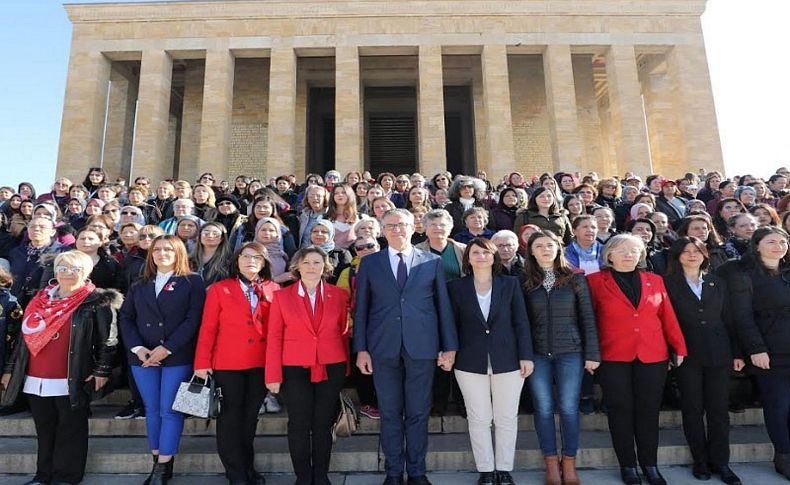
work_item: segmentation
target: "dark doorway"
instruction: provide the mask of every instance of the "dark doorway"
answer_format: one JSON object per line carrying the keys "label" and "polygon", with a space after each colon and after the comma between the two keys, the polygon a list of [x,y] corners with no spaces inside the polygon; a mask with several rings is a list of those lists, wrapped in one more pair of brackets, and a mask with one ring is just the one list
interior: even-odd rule
{"label": "dark doorway", "polygon": [[400,173],[412,173],[416,171],[417,149],[417,111],[416,89],[412,87],[366,87],[364,96],[365,118],[365,167],[374,175],[384,172]]}
{"label": "dark doorway", "polygon": [[444,86],[446,152],[447,170],[454,174],[476,174],[476,161],[475,152],[473,106],[471,88],[467,86]]}
{"label": "dark doorway", "polygon": [[307,172],[320,174],[322,177],[326,172],[335,169],[335,88],[310,88],[309,93],[307,111],[307,130],[306,134],[307,142],[306,150]]}

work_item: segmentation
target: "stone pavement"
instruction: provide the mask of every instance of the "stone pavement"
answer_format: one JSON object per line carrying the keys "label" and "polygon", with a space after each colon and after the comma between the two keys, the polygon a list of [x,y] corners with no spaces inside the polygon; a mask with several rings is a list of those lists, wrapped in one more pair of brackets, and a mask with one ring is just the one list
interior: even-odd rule
{"label": "stone pavement", "polygon": [[[744,485],[776,485],[789,483],[775,473],[771,463],[732,464],[733,470],[740,476]],[[580,470],[583,485],[617,485],[621,483],[617,469],[601,469],[599,470]],[[96,475],[88,475],[82,485],[140,485],[146,476],[140,475]],[[380,485],[384,476],[375,474],[334,474],[329,477],[334,485]],[[472,485],[476,483],[477,473],[433,473],[428,475],[433,485]],[[681,466],[661,467],[662,473],[670,485],[684,485],[698,483],[691,475],[690,467]],[[182,475],[174,478],[170,483],[174,485],[223,485],[228,482],[220,475]],[[513,473],[516,484],[542,484],[543,474],[539,470]],[[266,476],[268,485],[290,485],[295,481],[292,475],[275,474]],[[0,485],[20,485],[32,477],[22,475],[0,475]],[[722,483],[715,478],[706,483],[713,485]]]}

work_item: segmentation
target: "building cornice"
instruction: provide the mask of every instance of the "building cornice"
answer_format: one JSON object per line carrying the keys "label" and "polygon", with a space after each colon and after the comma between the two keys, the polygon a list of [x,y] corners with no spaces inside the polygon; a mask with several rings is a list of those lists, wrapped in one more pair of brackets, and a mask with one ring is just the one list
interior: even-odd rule
{"label": "building cornice", "polygon": [[242,1],[182,1],[135,3],[65,4],[64,6],[72,23],[139,22],[164,21],[270,19],[286,18],[291,19],[385,17],[542,16],[686,16],[699,17],[704,12],[707,0],[398,0],[320,0],[246,0]]}

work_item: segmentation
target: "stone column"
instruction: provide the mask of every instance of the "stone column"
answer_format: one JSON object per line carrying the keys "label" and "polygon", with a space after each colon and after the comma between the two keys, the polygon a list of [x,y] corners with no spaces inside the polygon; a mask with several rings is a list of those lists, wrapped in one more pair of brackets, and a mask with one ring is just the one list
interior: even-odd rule
{"label": "stone column", "polygon": [[615,174],[608,172],[605,168],[603,153],[601,130],[598,101],[596,97],[593,67],[591,55],[573,55],[572,60],[574,74],[576,101],[579,125],[579,130],[583,143],[583,157],[580,171],[584,173],[595,171],[602,176],[609,176]]}
{"label": "stone column", "polygon": [[128,180],[130,168],[132,151],[134,121],[139,79],[129,70],[116,66],[111,69],[108,108],[104,140],[103,163],[103,168],[113,180],[117,177],[124,177],[129,185],[134,181]]}
{"label": "stone column", "polygon": [[613,131],[617,161],[617,171],[621,176],[624,171],[630,170],[642,177],[652,173],[651,163],[641,93],[634,46],[630,45],[611,45],[606,56],[606,69],[610,100],[611,126]]}
{"label": "stone column", "polygon": [[172,154],[168,154],[170,112],[169,114],[172,73],[172,59],[167,52],[160,50],[147,50],[142,53],[138,107],[132,171],[132,176],[145,175],[150,178],[153,186],[163,179],[174,176],[171,162]]}
{"label": "stone column", "polygon": [[583,158],[583,142],[580,134],[577,110],[574,76],[570,45],[548,45],[544,53],[543,58],[546,88],[547,106],[550,119],[550,130],[554,171],[581,171]]}
{"label": "stone column", "polygon": [[352,171],[362,171],[364,166],[363,119],[362,110],[360,69],[358,49],[356,46],[336,46],[335,71],[335,136],[336,141],[335,168],[343,176]]}
{"label": "stone column", "polygon": [[100,165],[111,62],[100,52],[80,52],[73,49],[70,58],[60,136],[57,171],[57,176],[66,176],[74,182],[82,181],[90,167]]}
{"label": "stone column", "polygon": [[[184,74],[184,90],[182,106],[181,131],[179,161],[179,170],[178,179],[192,180],[199,176],[198,170],[198,164],[200,148],[201,120],[203,108],[204,76],[205,62],[196,60],[188,62]],[[215,173],[215,177],[220,178],[220,174]]]}
{"label": "stone column", "polygon": [[231,135],[231,122],[233,107],[234,77],[235,58],[227,48],[209,49],[206,54],[206,63],[204,81],[200,136],[200,149],[197,170],[193,177],[197,177],[201,172],[211,172],[219,179],[227,178],[228,172],[229,151]]}
{"label": "stone column", "polygon": [[509,76],[506,45],[484,45],[481,57],[483,79],[483,94],[487,119],[487,137],[490,162],[488,176],[490,180],[498,180],[506,173],[516,170],[512,123]]}
{"label": "stone column", "polygon": [[292,47],[274,47],[271,52],[270,67],[269,117],[268,122],[268,151],[266,169],[266,179],[294,171],[296,103],[296,78],[297,58]]}
{"label": "stone column", "polygon": [[724,171],[722,151],[704,42],[701,36],[692,44],[674,46],[667,56],[668,75],[672,82],[679,132],[683,140],[683,151],[681,155],[681,163],[690,171],[696,172],[700,167],[708,171],[715,170]]}
{"label": "stone column", "polygon": [[652,72],[648,69],[643,68],[640,74],[645,104],[645,108],[653,167],[653,172],[677,179],[690,169],[683,160],[683,138],[679,124],[675,103],[674,95],[665,69],[659,69]]}
{"label": "stone column", "polygon": [[419,156],[418,170],[427,177],[431,177],[437,172],[447,170],[444,113],[443,71],[441,45],[420,45],[419,49],[418,62],[418,122]]}

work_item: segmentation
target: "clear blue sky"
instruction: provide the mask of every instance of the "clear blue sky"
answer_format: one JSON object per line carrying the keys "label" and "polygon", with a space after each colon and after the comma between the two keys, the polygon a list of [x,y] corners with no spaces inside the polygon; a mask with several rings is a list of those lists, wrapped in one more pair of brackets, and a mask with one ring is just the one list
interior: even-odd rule
{"label": "clear blue sky", "polygon": [[[782,164],[790,165],[790,97],[787,86],[790,75],[790,65],[786,61],[786,46],[790,45],[790,31],[785,23],[790,16],[790,0],[709,0],[708,10],[703,18],[725,159],[729,174],[749,172],[765,176]],[[33,182],[39,190],[49,187],[54,177],[71,34],[71,27],[61,3],[54,0],[0,0],[0,124],[0,184],[15,184],[23,180]],[[100,3],[96,0],[83,0],[84,3]]]}

